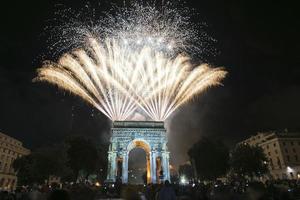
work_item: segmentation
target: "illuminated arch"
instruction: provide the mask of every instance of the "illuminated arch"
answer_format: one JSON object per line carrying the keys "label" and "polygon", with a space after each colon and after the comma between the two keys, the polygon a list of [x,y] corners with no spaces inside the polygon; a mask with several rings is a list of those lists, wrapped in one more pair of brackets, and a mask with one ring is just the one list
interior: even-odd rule
{"label": "illuminated arch", "polygon": [[[128,161],[129,153],[132,149],[136,148],[140,148],[144,149],[146,153],[147,169],[147,183],[157,183],[161,180],[170,180],[169,165],[169,153],[167,147],[167,143],[166,130],[163,122],[135,121],[115,121],[111,130],[112,132],[111,143],[109,148],[108,157],[108,167],[107,182],[115,182],[119,176],[124,184],[128,182]],[[119,164],[122,165],[121,170],[119,170]],[[163,170],[163,176],[159,173]]]}
{"label": "illuminated arch", "polygon": [[144,149],[146,153],[149,153],[151,151],[151,147],[149,143],[145,140],[141,138],[138,138],[133,140],[128,144],[127,149],[128,153],[129,152],[133,149],[136,148],[140,148]]}
{"label": "illuminated arch", "polygon": [[135,139],[130,142],[127,147],[128,157],[129,160],[129,155],[130,151],[134,149],[135,148],[141,148],[145,151],[146,155],[146,159],[147,175],[147,183],[151,183],[151,164],[150,166],[151,160],[150,154],[151,152],[151,147],[149,143],[145,140],[141,138],[137,138],[139,139]]}

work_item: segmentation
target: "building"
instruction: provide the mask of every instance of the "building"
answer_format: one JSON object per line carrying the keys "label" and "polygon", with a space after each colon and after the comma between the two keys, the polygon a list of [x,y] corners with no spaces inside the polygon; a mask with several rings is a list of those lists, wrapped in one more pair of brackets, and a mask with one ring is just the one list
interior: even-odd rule
{"label": "building", "polygon": [[0,190],[8,190],[15,189],[17,184],[17,180],[16,173],[13,168],[12,164],[15,159],[24,155],[26,155],[30,154],[30,150],[27,149],[23,147],[22,142],[0,132]]}
{"label": "building", "polygon": [[166,130],[164,127],[164,122],[152,121],[114,121],[111,129],[112,133],[108,154],[108,165],[107,182],[115,182],[119,179],[122,180],[122,183],[128,183],[128,168],[129,152],[135,148],[140,148],[144,150],[146,154],[146,169],[147,183],[159,183],[160,180],[170,180],[169,156],[169,152],[167,146],[167,139]]}
{"label": "building", "polygon": [[60,185],[58,184],[61,184],[61,177],[56,176],[52,175],[50,175],[47,181],[48,185],[56,184]]}
{"label": "building", "polygon": [[249,138],[240,143],[247,143],[250,145],[256,145],[262,147],[268,159],[269,169],[270,173],[268,178],[279,179],[300,179],[300,133],[291,133],[285,132],[281,133],[275,132],[267,132],[263,133],[257,133],[256,135]]}

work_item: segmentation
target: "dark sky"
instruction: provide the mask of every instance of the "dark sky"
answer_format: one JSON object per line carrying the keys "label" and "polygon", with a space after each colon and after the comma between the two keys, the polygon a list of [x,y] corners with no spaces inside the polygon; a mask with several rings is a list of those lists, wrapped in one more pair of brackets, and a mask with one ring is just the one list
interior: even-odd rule
{"label": "dark sky", "polygon": [[[194,8],[200,15],[195,21],[205,21],[209,25],[208,30],[218,41],[216,47],[221,53],[208,60],[219,66],[224,66],[230,73],[224,82],[224,86],[211,89],[188,105],[182,107],[168,120],[167,125],[170,138],[169,146],[173,163],[178,164],[186,159],[186,150],[200,137],[204,135],[223,139],[230,145],[258,131],[279,130],[300,131],[300,73],[299,18],[296,14],[297,5],[287,1],[278,4],[271,1],[209,0],[186,1],[188,5]],[[10,3],[1,5],[0,57],[0,87],[1,91],[0,106],[0,131],[22,140],[27,147],[33,149],[60,141],[68,134],[84,134],[99,139],[108,138],[110,121],[99,112],[77,98],[46,84],[32,83],[36,70],[42,62],[42,55],[50,55],[46,50],[46,39],[44,29],[48,22],[52,18],[56,8],[56,4],[62,3],[76,10],[86,5],[85,1],[56,1],[45,0],[41,1],[10,1]],[[96,1],[89,1],[96,5]]]}

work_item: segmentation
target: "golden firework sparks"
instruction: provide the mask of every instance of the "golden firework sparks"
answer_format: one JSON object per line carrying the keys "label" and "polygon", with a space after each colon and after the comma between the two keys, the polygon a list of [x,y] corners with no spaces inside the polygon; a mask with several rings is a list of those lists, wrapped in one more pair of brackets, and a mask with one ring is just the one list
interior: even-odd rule
{"label": "golden firework sparks", "polygon": [[79,96],[94,106],[112,120],[126,120],[139,106],[152,120],[159,121],[163,121],[174,112],[177,108],[205,90],[210,86],[219,85],[221,80],[225,77],[226,73],[223,68],[213,68],[206,64],[204,64],[194,67],[191,63],[188,57],[180,54],[173,58],[169,57],[162,53],[154,50],[147,46],[135,51],[129,50],[114,40],[106,39],[103,44],[91,36],[88,41],[88,50],[78,49],[65,54],[59,59],[57,63],[51,62],[46,62],[43,67],[38,70],[38,77],[34,80],[45,81],[57,85],[61,88],[71,92]]}

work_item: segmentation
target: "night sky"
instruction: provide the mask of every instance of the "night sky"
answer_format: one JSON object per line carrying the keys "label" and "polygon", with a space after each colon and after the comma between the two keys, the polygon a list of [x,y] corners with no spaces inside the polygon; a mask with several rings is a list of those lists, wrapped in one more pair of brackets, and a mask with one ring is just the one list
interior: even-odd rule
{"label": "night sky", "polygon": [[[300,132],[300,68],[299,21],[300,17],[296,15],[297,6],[287,1],[283,3],[275,3],[271,1],[254,1],[224,0],[204,0],[187,1],[187,5],[195,9],[200,14],[195,21],[205,21],[208,25],[208,32],[219,41],[214,45],[220,53],[214,57],[208,58],[210,62],[218,66],[224,66],[230,72],[224,82],[224,86],[211,89],[180,109],[166,122],[170,138],[169,146],[171,153],[171,162],[177,165],[185,161],[187,149],[202,136],[210,136],[223,139],[230,147],[236,142],[258,131],[283,130],[296,131]],[[101,141],[108,141],[110,121],[102,114],[78,98],[45,83],[33,83],[32,79],[36,76],[36,69],[41,65],[43,58],[52,54],[47,51],[46,39],[49,35],[44,30],[53,16],[58,4],[63,4],[76,10],[85,6],[86,1],[56,1],[45,0],[41,1],[12,1],[8,4],[1,4],[0,57],[0,87],[1,91],[0,106],[0,131],[23,141],[26,147],[32,149],[62,141],[65,136],[75,134],[83,134]],[[97,1],[90,1],[92,5],[98,5]]]}

